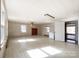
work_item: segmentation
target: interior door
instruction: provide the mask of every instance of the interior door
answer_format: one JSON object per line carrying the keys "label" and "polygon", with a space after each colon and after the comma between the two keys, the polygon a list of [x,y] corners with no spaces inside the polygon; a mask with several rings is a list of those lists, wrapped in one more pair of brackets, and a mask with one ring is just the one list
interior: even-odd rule
{"label": "interior door", "polygon": [[65,42],[69,41],[67,40],[74,41],[76,45],[77,43],[78,45],[78,21],[68,21],[70,22],[66,22],[65,25]]}
{"label": "interior door", "polygon": [[32,28],[32,35],[38,35],[38,29],[36,28]]}

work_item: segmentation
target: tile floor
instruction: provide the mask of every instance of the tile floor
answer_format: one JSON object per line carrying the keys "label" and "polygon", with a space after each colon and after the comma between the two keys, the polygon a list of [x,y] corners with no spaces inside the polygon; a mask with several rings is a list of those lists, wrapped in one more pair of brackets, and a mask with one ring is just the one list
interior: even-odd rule
{"label": "tile floor", "polygon": [[58,58],[62,57],[63,59],[63,57],[67,58],[67,57],[71,58],[75,57],[75,58],[79,57],[79,46],[74,44],[67,43],[59,41],[49,39],[48,37],[40,36],[34,36],[32,37],[24,37],[14,38],[10,38],[8,42],[8,46],[6,50],[5,55],[4,57],[7,58]]}

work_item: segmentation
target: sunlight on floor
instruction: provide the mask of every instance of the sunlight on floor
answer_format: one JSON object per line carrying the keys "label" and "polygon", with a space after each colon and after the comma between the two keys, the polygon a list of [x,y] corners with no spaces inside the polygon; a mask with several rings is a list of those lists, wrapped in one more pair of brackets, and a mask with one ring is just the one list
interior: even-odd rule
{"label": "sunlight on floor", "polygon": [[29,56],[33,58],[33,57],[36,58],[40,58],[38,57],[42,58],[40,57],[46,57],[50,55],[55,55],[61,53],[62,53],[62,51],[53,47],[49,46],[45,47],[37,49],[28,50],[27,52],[29,55]]}
{"label": "sunlight on floor", "polygon": [[33,42],[37,40],[34,39],[20,39],[22,40],[18,40],[18,42]]}
{"label": "sunlight on floor", "polygon": [[45,47],[41,48],[41,49],[50,55],[54,55],[57,54],[62,53],[62,51],[53,47],[49,46],[47,47]]}
{"label": "sunlight on floor", "polygon": [[48,55],[43,52],[39,49],[34,49],[32,50],[28,50],[27,52],[30,56],[30,57],[34,58],[38,58],[47,57]]}
{"label": "sunlight on floor", "polygon": [[72,57],[70,58],[75,57],[79,57],[79,49],[78,45],[76,45],[68,43],[67,44],[63,42],[61,45],[61,42],[55,41],[50,41],[52,40],[49,41],[48,37],[44,37],[38,36],[40,37],[36,36],[37,37],[33,36],[35,37],[24,37],[14,38],[10,38],[8,43],[6,44],[8,44],[8,48],[6,49],[5,56],[3,57],[7,58],[11,58],[9,57],[14,58],[38,58],[36,59],[41,58],[61,58],[65,57],[67,58],[70,57],[68,58]]}

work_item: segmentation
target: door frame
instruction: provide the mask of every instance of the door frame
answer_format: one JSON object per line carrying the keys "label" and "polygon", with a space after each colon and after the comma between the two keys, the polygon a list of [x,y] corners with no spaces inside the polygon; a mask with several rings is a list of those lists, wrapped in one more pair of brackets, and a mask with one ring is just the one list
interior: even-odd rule
{"label": "door frame", "polygon": [[[69,21],[65,22],[65,41],[66,43],[68,39],[67,38],[67,32],[66,34],[67,30],[66,31],[67,24],[75,24],[75,34],[76,32],[75,36],[75,40],[71,39],[71,40],[75,41],[75,44],[78,44],[78,20],[74,20],[76,21]],[[71,35],[73,35],[72,33]]]}
{"label": "door frame", "polygon": [[38,35],[38,28],[32,28],[31,31],[32,36],[34,36],[33,33],[33,29],[36,29],[37,33],[35,34]]}

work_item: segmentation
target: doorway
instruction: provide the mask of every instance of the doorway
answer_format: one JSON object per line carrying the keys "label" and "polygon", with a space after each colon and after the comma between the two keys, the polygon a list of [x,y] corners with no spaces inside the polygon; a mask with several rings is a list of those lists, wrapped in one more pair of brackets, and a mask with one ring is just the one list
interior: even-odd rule
{"label": "doorway", "polygon": [[32,35],[38,35],[38,29],[36,28],[32,28]]}
{"label": "doorway", "polygon": [[69,22],[65,22],[65,42],[71,41],[76,44],[78,44],[78,21],[67,21]]}

